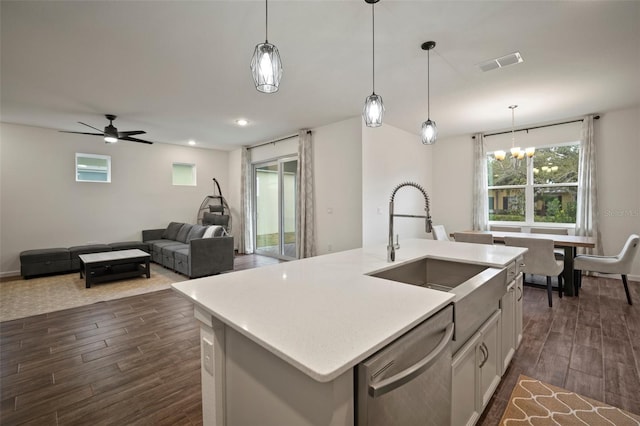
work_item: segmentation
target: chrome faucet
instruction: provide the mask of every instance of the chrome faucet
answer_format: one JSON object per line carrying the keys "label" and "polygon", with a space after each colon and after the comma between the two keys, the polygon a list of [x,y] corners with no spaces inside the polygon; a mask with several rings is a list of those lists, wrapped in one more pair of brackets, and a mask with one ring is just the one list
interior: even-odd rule
{"label": "chrome faucet", "polygon": [[[422,218],[426,219],[426,232],[430,233],[432,229],[432,223],[430,213],[430,207],[429,198],[424,188],[419,184],[412,182],[405,182],[396,186],[391,194],[389,206],[389,236],[387,250],[387,262],[395,262],[395,250],[400,249],[398,238],[396,238],[396,243],[393,242],[394,224],[394,217],[399,217]],[[394,199],[396,194],[399,189],[406,186],[410,186],[419,190],[425,198],[425,209],[426,215],[417,215],[395,214],[394,211]]]}

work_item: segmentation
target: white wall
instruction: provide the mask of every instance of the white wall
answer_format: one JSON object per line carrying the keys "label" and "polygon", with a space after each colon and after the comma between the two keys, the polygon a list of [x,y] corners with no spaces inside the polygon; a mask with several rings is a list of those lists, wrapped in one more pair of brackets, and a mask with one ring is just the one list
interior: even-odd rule
{"label": "white wall", "polygon": [[[434,188],[432,177],[433,157],[433,146],[423,145],[418,135],[407,132],[386,124],[378,128],[368,128],[362,123],[362,205],[363,245],[368,245],[388,242],[389,202],[393,190],[398,184],[409,181],[417,183],[424,187],[430,197],[431,207],[436,204],[432,197]],[[394,213],[424,215],[425,203],[422,194],[414,188],[406,187],[398,191],[394,200]],[[422,238],[427,237],[424,220],[411,218],[394,218],[394,234],[399,234],[401,246],[402,239],[417,237]]]}
{"label": "white wall", "polygon": [[314,177],[316,196],[316,241],[318,254],[322,254],[362,247],[362,195],[363,190],[361,117],[358,117],[313,129],[314,163]]}
{"label": "white wall", "polygon": [[[141,230],[166,227],[169,221],[195,222],[198,209],[205,196],[213,192],[212,178],[216,176],[225,194],[228,176],[228,152],[164,144],[149,145],[127,142],[107,145],[98,137],[65,134],[53,130],[2,123],[0,127],[0,250],[0,275],[13,275],[19,271],[19,253],[23,250],[131,240],[141,240]],[[75,182],[75,152],[110,155],[112,159],[112,184]],[[197,187],[172,186],[172,162],[195,163],[197,171]]]}
{"label": "white wall", "polygon": [[[631,233],[640,233],[640,176],[636,162],[640,155],[640,107],[602,113],[600,120],[594,120],[598,174],[599,216],[602,234],[602,242],[605,254],[617,254]],[[434,147],[434,177],[435,185],[433,209],[434,223],[444,224],[448,232],[472,228],[472,208],[473,148],[471,135],[439,140]],[[568,125],[555,126],[524,133],[516,133],[516,143],[522,147],[547,145],[555,143],[570,142],[579,139],[580,123]],[[485,138],[486,151],[502,148],[508,149],[511,145],[511,135]],[[633,279],[640,280],[640,255],[635,260],[632,273]]]}

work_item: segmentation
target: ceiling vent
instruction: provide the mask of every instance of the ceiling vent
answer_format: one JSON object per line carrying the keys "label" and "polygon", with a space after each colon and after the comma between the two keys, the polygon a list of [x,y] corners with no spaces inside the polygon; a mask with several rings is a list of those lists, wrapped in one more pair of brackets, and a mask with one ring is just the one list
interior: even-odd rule
{"label": "ceiling vent", "polygon": [[484,72],[512,65],[523,62],[523,59],[519,52],[515,52],[495,59],[493,59],[483,62],[478,65],[480,69]]}

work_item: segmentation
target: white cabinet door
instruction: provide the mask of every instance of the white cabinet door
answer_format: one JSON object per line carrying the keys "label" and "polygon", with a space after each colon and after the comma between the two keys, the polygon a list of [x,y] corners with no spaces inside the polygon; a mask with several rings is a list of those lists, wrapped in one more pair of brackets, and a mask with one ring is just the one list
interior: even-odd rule
{"label": "white cabinet door", "polygon": [[501,298],[500,306],[502,311],[501,324],[501,335],[502,347],[501,351],[502,361],[502,368],[501,373],[505,372],[515,352],[516,338],[516,283],[514,279],[507,287],[507,293]]}
{"label": "white cabinet door", "polygon": [[501,311],[499,310],[480,328],[481,338],[481,342],[479,346],[479,351],[482,358],[478,360],[479,374],[479,385],[478,402],[481,406],[477,409],[481,413],[489,401],[500,381],[502,373],[501,338],[500,328],[501,324]]}
{"label": "white cabinet door", "polygon": [[478,366],[478,348],[481,337],[480,333],[476,333],[456,354],[452,361],[452,411],[451,422],[452,426],[461,426],[474,425],[479,417],[480,413],[477,408],[477,395],[479,388]]}
{"label": "white cabinet door", "polygon": [[515,281],[516,284],[515,289],[515,337],[516,335],[515,348],[517,349],[521,342],[523,334],[523,274],[520,272]]}

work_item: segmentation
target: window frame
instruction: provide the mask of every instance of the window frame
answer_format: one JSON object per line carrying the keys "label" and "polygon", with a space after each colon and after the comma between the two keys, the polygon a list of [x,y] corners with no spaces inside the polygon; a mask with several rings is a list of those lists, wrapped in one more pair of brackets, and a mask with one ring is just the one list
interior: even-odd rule
{"label": "window frame", "polygon": [[[81,153],[75,152],[75,181],[85,183],[111,183],[111,156],[107,155],[99,154],[93,154]],[[106,180],[102,180],[80,179],[79,173],[83,172],[84,173],[101,173],[102,175],[106,174],[104,172],[95,170],[87,169],[83,168],[79,163],[79,158],[92,158],[106,160],[107,164],[106,176]]]}
{"label": "window frame", "polygon": [[[193,187],[197,186],[197,172],[195,163],[177,162],[172,162],[172,185],[175,186],[193,186]],[[176,183],[175,166],[190,166],[191,170],[191,174],[192,182],[190,183]]]}
{"label": "window frame", "polygon": [[[487,187],[487,206],[489,203],[489,199],[492,198],[489,194],[490,190],[511,189],[524,189],[525,203],[525,221],[497,221],[488,219],[489,225],[506,225],[529,226],[538,226],[542,225],[550,227],[575,227],[575,222],[539,222],[535,221],[535,193],[537,188],[572,187],[578,188],[578,182],[552,183],[546,183],[538,184],[534,183],[533,158],[525,158],[526,166],[526,184],[522,185],[505,185],[489,186],[488,178],[486,183]],[[535,151],[539,150],[567,146],[577,146],[580,150],[580,141],[573,141],[553,144],[537,146]],[[493,156],[495,151],[485,153],[487,157]],[[510,157],[502,161],[511,161]],[[494,199],[494,209],[496,201]]]}

